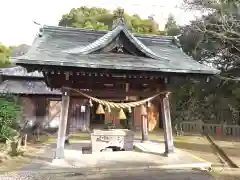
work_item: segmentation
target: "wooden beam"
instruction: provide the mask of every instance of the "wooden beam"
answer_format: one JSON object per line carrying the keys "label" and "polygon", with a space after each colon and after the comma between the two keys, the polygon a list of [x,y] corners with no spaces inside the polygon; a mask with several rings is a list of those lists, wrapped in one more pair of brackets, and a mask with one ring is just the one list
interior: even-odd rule
{"label": "wooden beam", "polygon": [[[160,78],[151,76],[150,77],[146,76],[139,76],[141,77],[133,76],[115,76],[107,75],[109,76],[104,75],[100,76],[102,75],[72,75],[70,72],[69,77],[70,82],[74,83],[78,83],[78,82],[82,83],[86,82],[90,83],[94,83],[99,82],[99,83],[116,84],[114,83],[124,84],[128,83],[133,84],[145,84],[152,85],[161,84],[164,82],[164,78]],[[62,74],[54,74],[48,73],[48,75],[49,79],[53,79],[55,83],[57,79],[62,85],[62,83],[66,83],[65,80],[64,76],[66,75]],[[64,81],[59,81],[59,79],[64,80]]]}
{"label": "wooden beam", "polygon": [[[83,92],[91,96],[105,98],[120,98],[124,100],[126,97],[127,96],[140,96],[145,98],[148,97],[152,96],[156,94],[156,92],[148,91],[150,92],[135,91],[131,90],[127,92],[123,90],[108,90],[102,91],[97,90],[85,91],[82,90],[81,92]],[[82,95],[76,92],[72,91],[71,94],[71,96],[82,96]]]}
{"label": "wooden beam", "polygon": [[[58,89],[59,88],[64,87],[62,86],[71,87],[77,89],[90,89],[106,91],[107,90],[124,90],[126,89],[126,85],[125,84],[121,84],[117,82],[113,83],[106,82],[87,82],[89,81],[83,82],[72,82],[68,81],[64,82],[64,81],[60,79],[58,80],[51,80],[52,83],[50,85],[48,84],[49,87]],[[157,83],[153,85],[141,84],[131,84],[127,83],[129,84],[129,88],[131,88],[131,90],[140,91],[144,91],[148,90],[153,91],[157,88],[162,89],[162,84],[157,84]]]}
{"label": "wooden beam", "polygon": [[39,67],[31,68],[25,67],[27,68],[31,71],[33,71],[38,70],[43,71],[49,74],[59,74],[70,73],[70,75],[85,76],[109,76],[126,76],[131,77],[129,76],[140,77],[152,77],[157,78],[166,76],[168,73],[152,71],[139,71],[133,70],[135,69],[128,71],[130,70],[111,69],[90,68],[86,68],[74,67],[76,68],[70,67],[64,67],[60,66],[60,67],[55,66],[49,67],[49,66],[45,68],[42,67],[38,68]]}

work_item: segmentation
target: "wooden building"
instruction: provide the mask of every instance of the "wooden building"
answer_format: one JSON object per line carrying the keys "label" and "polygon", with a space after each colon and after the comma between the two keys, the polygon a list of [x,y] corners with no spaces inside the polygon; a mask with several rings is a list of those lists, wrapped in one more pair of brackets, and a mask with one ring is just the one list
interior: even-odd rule
{"label": "wooden building", "polygon": [[[23,67],[17,66],[16,67],[4,68],[0,69],[0,94],[7,94],[16,95],[18,102],[22,105],[23,115],[23,122],[28,121],[30,125],[34,125],[36,123],[40,123],[47,127],[51,126],[50,119],[53,119],[53,123],[54,121],[59,116],[61,108],[60,104],[61,94],[60,90],[52,90],[45,85],[44,79],[42,73],[37,71],[29,73]],[[47,107],[57,103],[59,104],[54,106],[55,108],[49,108]],[[52,115],[51,111],[56,113]],[[58,113],[55,112],[58,111]]]}
{"label": "wooden building", "polygon": [[[66,130],[69,108],[69,104],[71,105],[71,99],[77,97],[87,101],[86,97],[80,95],[74,91],[64,88],[65,87],[79,90],[91,96],[106,100],[122,102],[141,99],[149,97],[159,92],[168,91],[168,86],[172,78],[180,76],[184,77],[191,76],[210,76],[219,72],[215,69],[211,68],[198,63],[182,52],[174,37],[165,37],[159,36],[134,34],[129,31],[125,24],[123,16],[123,12],[119,12],[119,16],[114,25],[112,31],[105,31],[64,27],[48,26],[43,26],[40,30],[28,52],[24,55],[16,59],[16,64],[26,68],[29,72],[38,71],[42,72],[47,86],[52,89],[61,89],[62,95],[62,103],[61,120],[59,128],[56,155],[58,159],[64,158],[64,138]],[[174,151],[172,133],[168,94],[164,94],[155,99],[161,106],[161,110],[156,108],[161,115],[164,128],[165,142],[165,150],[167,154]],[[131,122],[131,115],[140,116],[140,113],[132,111],[129,120]],[[146,133],[146,123],[142,123],[143,127]],[[150,116],[157,116],[152,112]]]}
{"label": "wooden building", "polygon": [[[61,108],[61,91],[57,89],[51,89],[45,85],[43,73],[37,71],[31,72],[27,72],[26,69],[20,66],[17,66],[9,68],[4,68],[0,69],[0,94],[12,94],[17,96],[22,106],[23,110],[24,119],[30,122],[33,126],[35,123],[39,123],[46,128],[57,128],[59,124]],[[77,131],[87,131],[95,127],[103,127],[108,121],[112,121],[117,127],[121,127],[121,122],[118,117],[118,112],[105,113],[104,117],[100,117],[95,114],[96,108],[96,103],[92,111],[87,105],[85,112],[81,112],[81,106],[87,103],[82,98],[76,97],[72,97],[70,120],[69,121],[69,133]],[[151,104],[149,115],[149,132],[159,127],[159,116],[158,111],[154,105],[155,104]],[[140,129],[141,124],[140,117],[140,107],[136,107],[134,111],[133,120],[133,129]],[[128,122],[122,124],[128,126]]]}

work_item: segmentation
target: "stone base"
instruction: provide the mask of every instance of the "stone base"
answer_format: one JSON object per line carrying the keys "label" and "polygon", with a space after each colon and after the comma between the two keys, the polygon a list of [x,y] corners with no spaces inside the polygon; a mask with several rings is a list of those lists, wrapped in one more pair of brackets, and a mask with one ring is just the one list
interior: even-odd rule
{"label": "stone base", "polygon": [[53,159],[51,165],[53,166],[57,166],[60,167],[58,166],[63,167],[71,167],[71,165],[64,159]]}
{"label": "stone base", "polygon": [[172,150],[168,150],[166,151],[165,149],[164,156],[169,157],[169,156],[173,156],[175,153],[174,149],[170,149]]}
{"label": "stone base", "polygon": [[148,143],[150,141],[148,140],[141,140],[142,143]]}

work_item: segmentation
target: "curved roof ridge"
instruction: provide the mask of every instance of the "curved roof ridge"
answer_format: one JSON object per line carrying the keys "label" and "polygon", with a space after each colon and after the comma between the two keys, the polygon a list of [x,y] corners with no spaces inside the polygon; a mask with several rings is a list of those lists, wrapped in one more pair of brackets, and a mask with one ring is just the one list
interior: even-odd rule
{"label": "curved roof ridge", "polygon": [[[55,32],[70,33],[76,32],[77,33],[81,33],[83,32],[96,34],[103,35],[108,33],[113,30],[100,30],[85,28],[66,27],[64,26],[53,26],[45,25],[43,28],[44,31],[47,32]],[[167,36],[152,34],[145,34],[135,33],[131,33],[133,36],[139,39],[152,39],[164,41],[172,41],[174,38],[174,36]]]}
{"label": "curved roof ridge", "polygon": [[119,26],[117,27],[111,31],[110,31],[106,34],[101,37],[88,45],[81,48],[76,48],[68,50],[67,52],[73,54],[77,54],[79,53],[84,54],[88,54],[97,50],[98,49],[102,48],[103,47],[110,42],[121,32],[122,28],[123,27]]}
{"label": "curved roof ridge", "polygon": [[63,51],[72,54],[89,54],[97,50],[102,48],[108,44],[121,32],[123,32],[132,43],[141,51],[147,56],[153,59],[162,59],[168,61],[169,61],[169,59],[160,57],[150,49],[141,42],[138,38],[134,37],[134,35],[128,31],[124,25],[120,25],[114,28],[114,29],[88,45],[87,46],[74,48],[66,51]]}
{"label": "curved roof ridge", "polygon": [[[159,58],[163,59],[160,57],[150,49],[146,46],[139,40],[130,33],[127,29],[123,29],[123,31],[125,34],[134,45],[145,54],[150,57],[154,59],[161,59]],[[169,60],[169,59],[164,58],[164,60],[170,61]]]}

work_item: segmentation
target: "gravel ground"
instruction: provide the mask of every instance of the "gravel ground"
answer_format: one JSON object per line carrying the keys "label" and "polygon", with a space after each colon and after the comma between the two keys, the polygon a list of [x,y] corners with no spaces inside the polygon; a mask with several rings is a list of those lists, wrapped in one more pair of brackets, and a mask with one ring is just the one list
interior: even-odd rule
{"label": "gravel ground", "polygon": [[82,180],[80,179],[89,180],[114,180],[128,180],[126,179],[133,180],[187,180],[214,180],[214,178],[204,173],[195,171],[187,170],[168,170],[170,171],[156,169],[158,170],[147,170],[145,171],[141,170],[127,171],[129,172],[123,171],[106,172],[97,174],[98,173],[92,174],[86,174],[78,172],[75,173],[71,172],[72,173],[64,172],[55,174],[51,174],[51,172],[47,173],[49,174],[29,173],[11,174],[7,174],[4,176],[0,176],[0,180],[66,180],[64,179],[71,180]]}

